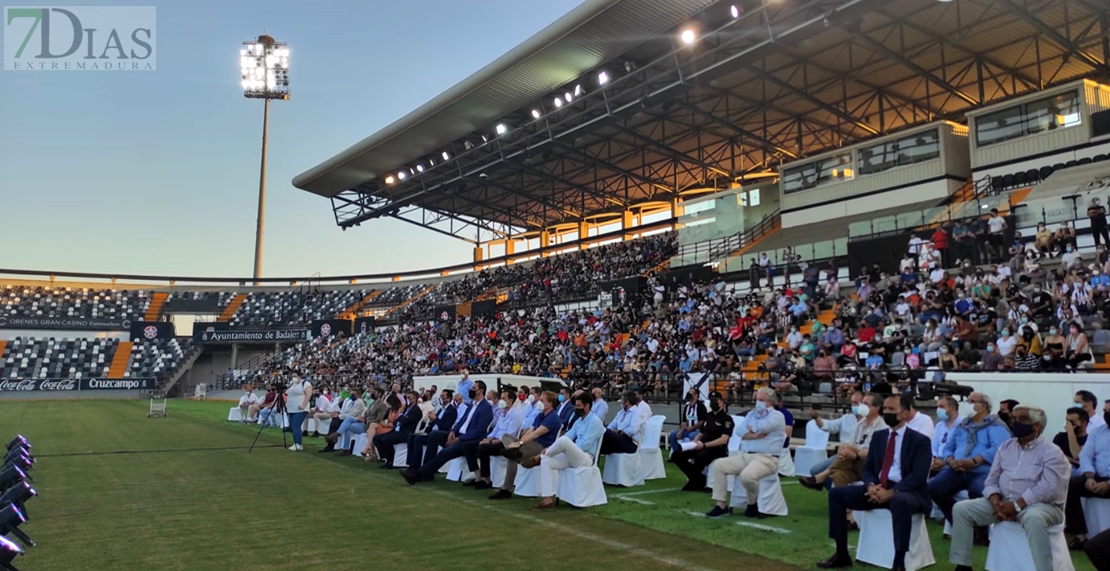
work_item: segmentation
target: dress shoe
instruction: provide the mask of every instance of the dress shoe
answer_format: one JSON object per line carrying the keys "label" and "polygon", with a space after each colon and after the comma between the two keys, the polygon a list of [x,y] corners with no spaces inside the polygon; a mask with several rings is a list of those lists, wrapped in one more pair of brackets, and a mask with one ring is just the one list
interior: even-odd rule
{"label": "dress shoe", "polygon": [[837,554],[834,554],[833,556],[823,561],[817,563],[815,567],[822,569],[849,568],[853,566],[853,562],[850,556]]}
{"label": "dress shoe", "polygon": [[1068,551],[1081,551],[1085,548],[1086,540],[1083,540],[1073,537],[1068,543]]}
{"label": "dress shoe", "polygon": [[824,485],[818,483],[814,477],[806,476],[808,477],[798,477],[799,484],[808,489],[819,491],[825,491]]}
{"label": "dress shoe", "polygon": [[345,449],[340,451],[335,454],[336,457],[343,457],[350,456],[351,452]]}
{"label": "dress shoe", "polygon": [[317,451],[319,452],[317,453],[324,453],[331,452],[335,451],[334,446],[329,445]]}
{"label": "dress shoe", "polygon": [[530,457],[524,459],[520,461],[519,465],[524,468],[529,469],[534,468],[540,465],[541,461],[534,457]]}
{"label": "dress shoe", "polygon": [[713,518],[721,517],[732,513],[730,508],[722,508],[715,505],[711,511],[705,514],[706,517]]}
{"label": "dress shoe", "polygon": [[379,467],[379,469],[383,469],[384,470],[388,469],[392,469],[393,467],[392,463],[387,462],[383,462]]}
{"label": "dress shoe", "polygon": [[533,506],[529,509],[532,511],[540,511],[554,509],[555,507],[555,502],[545,502],[541,501],[541,502]]}
{"label": "dress shoe", "polygon": [[973,571],[972,567],[964,565],[959,565],[955,567],[954,571]]}
{"label": "dress shoe", "polygon": [[419,481],[420,481],[420,477],[419,473],[413,470],[409,469],[405,469],[400,471],[399,473],[409,485],[413,485]]}
{"label": "dress shoe", "polygon": [[484,490],[492,488],[492,484],[488,482],[484,481],[478,481],[474,486],[474,490]]}
{"label": "dress shoe", "polygon": [[749,504],[746,509],[743,515],[749,518],[763,519],[765,516],[758,509],[758,504]]}
{"label": "dress shoe", "polygon": [[500,500],[511,499],[513,496],[512,492],[507,491],[509,490],[500,489],[494,494],[489,497],[490,500]]}
{"label": "dress shoe", "polygon": [[325,440],[330,443],[334,444],[335,443],[339,441],[340,435],[337,433],[332,433],[325,436]]}
{"label": "dress shoe", "polygon": [[502,451],[501,456],[509,460],[519,461],[523,455],[519,448],[506,448]]}

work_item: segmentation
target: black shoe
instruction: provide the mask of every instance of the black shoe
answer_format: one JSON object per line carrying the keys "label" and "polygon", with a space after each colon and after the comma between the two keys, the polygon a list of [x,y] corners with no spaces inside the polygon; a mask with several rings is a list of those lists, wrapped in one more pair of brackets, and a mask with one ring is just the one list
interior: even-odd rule
{"label": "black shoe", "polygon": [[855,531],[859,532],[859,528],[858,524],[854,521],[849,521],[851,522],[848,522],[847,528],[849,532]]}
{"label": "black shoe", "polygon": [[318,432],[314,432],[311,436],[312,438],[316,438],[320,437],[320,434]]}
{"label": "black shoe", "polygon": [[749,504],[746,509],[743,515],[746,517],[751,518],[763,519],[765,516],[760,512],[759,512],[757,504]]}
{"label": "black shoe", "polygon": [[410,486],[420,481],[420,474],[413,470],[407,469],[405,470],[401,470],[399,473]]}
{"label": "black shoe", "polygon": [[704,488],[703,484],[696,482],[689,481],[682,487],[682,491],[692,492],[696,492],[700,491]]}
{"label": "black shoe", "polygon": [[706,513],[706,517],[713,518],[721,517],[725,515],[731,515],[731,508],[722,508],[718,506],[714,506],[714,507],[710,512]]}
{"label": "black shoe", "polygon": [[474,486],[474,490],[483,490],[492,488],[492,484],[488,482],[484,481],[478,481]]}
{"label": "black shoe", "polygon": [[818,491],[824,491],[825,489],[824,485],[817,482],[815,478],[807,476],[808,477],[798,477],[799,484],[808,489]]}
{"label": "black shoe", "polygon": [[959,565],[955,567],[954,571],[973,571],[973,568],[969,566],[963,565]]}
{"label": "black shoe", "polygon": [[476,479],[468,482],[463,482],[462,485],[468,487],[475,487],[482,482]]}
{"label": "black shoe", "polygon": [[379,467],[379,469],[384,469],[382,470],[388,469],[392,469],[393,467],[392,463],[387,462],[383,462]]}
{"label": "black shoe", "polygon": [[507,448],[502,451],[501,456],[509,460],[519,461],[523,455],[519,448]]}
{"label": "black shoe", "polygon": [[815,567],[822,569],[848,568],[853,566],[853,562],[850,556],[837,554],[834,554],[833,556],[823,561],[817,563]]}
{"label": "black shoe", "polygon": [[1081,540],[1075,537],[1074,536],[1068,544],[1068,551],[1081,551],[1085,548],[1086,540]]}
{"label": "black shoe", "polygon": [[511,499],[513,496],[512,492],[504,489],[500,489],[494,494],[488,497],[491,500],[498,500]]}
{"label": "black shoe", "polygon": [[323,453],[332,452],[336,451],[334,447],[329,445],[319,450],[318,449],[318,453]]}
{"label": "black shoe", "polygon": [[434,473],[433,474],[426,476],[421,476],[421,481],[426,482],[433,482],[437,479]]}

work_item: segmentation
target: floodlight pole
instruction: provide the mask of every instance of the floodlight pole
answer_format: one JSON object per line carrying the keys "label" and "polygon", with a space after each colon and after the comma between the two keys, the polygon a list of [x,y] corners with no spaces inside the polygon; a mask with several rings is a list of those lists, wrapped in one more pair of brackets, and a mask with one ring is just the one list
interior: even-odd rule
{"label": "floodlight pole", "polygon": [[270,100],[267,96],[264,100],[264,119],[262,135],[262,146],[258,203],[254,265],[254,285],[260,285],[259,281],[262,271],[263,240],[264,232],[266,175],[267,165],[268,137],[268,120]]}

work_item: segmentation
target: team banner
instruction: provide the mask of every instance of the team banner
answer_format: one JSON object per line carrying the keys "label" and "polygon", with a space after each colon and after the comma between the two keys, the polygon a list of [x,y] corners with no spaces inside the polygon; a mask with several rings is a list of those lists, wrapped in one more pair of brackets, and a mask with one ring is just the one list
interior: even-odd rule
{"label": "team banner", "polygon": [[0,392],[51,391],[123,390],[152,390],[156,388],[158,381],[154,378],[136,378],[114,379],[92,378],[94,379],[8,379],[0,380]]}
{"label": "team banner", "polygon": [[458,315],[456,306],[454,305],[437,306],[433,311],[433,319],[439,321],[447,321],[455,319]]}
{"label": "team banner", "polygon": [[168,339],[173,339],[176,335],[176,330],[174,324],[170,322],[151,322],[139,321],[137,322],[132,322],[130,330],[131,332],[130,338],[134,341],[141,342],[145,340]]}
{"label": "team banner", "polygon": [[368,334],[373,332],[375,325],[375,317],[363,317],[354,319],[354,334]]}
{"label": "team banner", "polygon": [[29,329],[75,331],[79,330],[84,331],[129,330],[131,326],[131,321],[122,319],[101,318],[61,317],[27,316],[15,315],[0,316],[0,329]]}
{"label": "team banner", "polygon": [[489,299],[487,300],[477,301],[470,303],[470,315],[475,317],[492,316],[497,312],[497,301],[494,299]]}
{"label": "team banner", "polygon": [[215,330],[206,330],[194,333],[194,341],[200,343],[261,343],[298,342],[308,340],[309,336],[309,329],[281,329],[279,330],[227,330],[223,331]]}
{"label": "team banner", "polygon": [[311,323],[311,334],[313,338],[328,337],[339,335],[341,333],[346,336],[351,336],[353,329],[353,322],[349,320],[330,319],[328,320],[316,320]]}

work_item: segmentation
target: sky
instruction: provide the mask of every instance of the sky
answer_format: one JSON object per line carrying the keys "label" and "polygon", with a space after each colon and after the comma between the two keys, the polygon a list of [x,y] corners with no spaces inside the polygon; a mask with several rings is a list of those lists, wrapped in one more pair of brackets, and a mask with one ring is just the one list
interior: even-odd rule
{"label": "sky", "polygon": [[291,186],[296,176],[395,121],[499,57],[577,6],[582,0],[332,0],[309,3],[284,0],[203,0],[86,2],[70,0],[52,6],[153,5],[157,7],[157,70],[144,72],[0,71],[0,227],[5,245],[0,250],[0,268],[213,277],[250,276],[253,264],[263,103],[242,97],[238,57],[242,42],[266,33],[289,45],[291,101],[271,103],[263,276],[300,277],[390,272],[452,265],[473,259],[472,245],[393,219],[377,219],[345,233],[336,225],[329,201]]}

